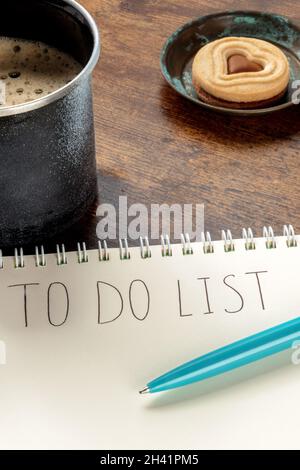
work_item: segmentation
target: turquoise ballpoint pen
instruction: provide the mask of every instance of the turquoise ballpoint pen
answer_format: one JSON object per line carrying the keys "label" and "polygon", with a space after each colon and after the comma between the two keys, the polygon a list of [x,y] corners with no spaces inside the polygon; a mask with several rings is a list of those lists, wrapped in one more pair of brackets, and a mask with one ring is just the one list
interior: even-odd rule
{"label": "turquoise ballpoint pen", "polygon": [[300,316],[294,319],[237,341],[185,363],[149,382],[145,388],[139,392],[142,394],[165,391],[187,385],[210,378],[267,357],[285,350],[291,348],[296,340],[300,340]]}

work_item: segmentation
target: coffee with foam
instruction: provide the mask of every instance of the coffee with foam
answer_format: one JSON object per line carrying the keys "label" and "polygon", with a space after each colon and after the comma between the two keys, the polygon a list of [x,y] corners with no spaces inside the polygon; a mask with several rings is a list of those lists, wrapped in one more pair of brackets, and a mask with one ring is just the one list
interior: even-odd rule
{"label": "coffee with foam", "polygon": [[0,73],[1,95],[0,107],[17,105],[35,100],[48,95],[61,88],[74,79],[82,70],[82,66],[70,55],[44,43],[12,38],[0,37]]}

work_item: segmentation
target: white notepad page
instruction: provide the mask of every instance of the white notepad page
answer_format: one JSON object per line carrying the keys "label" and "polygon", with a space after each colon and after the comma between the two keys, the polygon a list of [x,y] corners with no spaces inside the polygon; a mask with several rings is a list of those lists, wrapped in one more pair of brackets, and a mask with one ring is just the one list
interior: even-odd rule
{"label": "white notepad page", "polygon": [[193,254],[183,255],[181,245],[172,245],[172,256],[162,256],[160,246],[151,247],[151,258],[143,259],[138,248],[130,249],[130,260],[120,260],[118,249],[110,249],[110,261],[99,261],[98,250],[88,252],[89,262],[79,264],[77,252],[67,253],[67,265],[57,266],[57,255],[46,255],[47,267],[36,267],[35,256],[24,256],[25,268],[14,268],[14,257],[3,258],[4,266],[0,273],[0,343],[6,350],[6,365],[0,365],[0,448],[96,449],[290,448],[298,447],[300,369],[285,358],[286,365],[273,358],[198,384],[162,394],[139,396],[138,391],[150,380],[183,362],[248,335],[293,318],[300,314],[300,246],[287,248],[286,237],[277,237],[277,248],[266,249],[266,239],[256,239],[256,250],[246,250],[242,240],[235,241],[235,251],[224,252],[224,242],[214,242],[214,253],[204,253],[202,243],[193,244]]}

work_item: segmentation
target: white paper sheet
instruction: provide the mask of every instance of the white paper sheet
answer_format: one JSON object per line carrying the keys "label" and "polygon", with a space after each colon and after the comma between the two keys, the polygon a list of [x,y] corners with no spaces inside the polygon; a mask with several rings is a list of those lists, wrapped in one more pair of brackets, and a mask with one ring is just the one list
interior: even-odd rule
{"label": "white paper sheet", "polygon": [[300,312],[300,246],[288,248],[284,237],[277,239],[277,249],[266,249],[264,239],[258,239],[256,250],[246,251],[241,240],[235,242],[235,251],[226,253],[222,242],[215,243],[215,253],[204,255],[202,244],[193,244],[193,255],[183,255],[181,245],[173,246],[173,257],[162,257],[160,247],[152,247],[152,258],[141,259],[139,248],[131,249],[131,260],[120,260],[118,249],[110,250],[110,260],[100,262],[97,251],[89,251],[89,263],[78,264],[77,253],[68,253],[68,265],[57,266],[56,255],[47,255],[47,267],[35,267],[35,256],[25,257],[25,267],[16,269],[12,258],[4,258],[4,268],[0,270],[0,344],[6,351],[6,365],[0,363],[0,449],[11,449],[140,449],[265,448],[298,448],[300,369],[290,362],[291,350],[285,356],[275,357],[214,379],[163,394],[140,396],[137,392],[150,380],[183,362],[223,345],[297,316]]}

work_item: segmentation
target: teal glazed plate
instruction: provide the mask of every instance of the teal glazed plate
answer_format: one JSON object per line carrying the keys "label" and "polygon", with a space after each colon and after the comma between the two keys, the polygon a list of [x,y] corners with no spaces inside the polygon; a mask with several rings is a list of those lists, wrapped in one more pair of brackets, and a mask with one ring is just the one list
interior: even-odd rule
{"label": "teal glazed plate", "polygon": [[[167,40],[162,49],[160,62],[162,72],[167,82],[180,94],[186,98],[203,107],[212,110],[229,114],[246,115],[257,115],[271,113],[294,105],[292,101],[292,95],[295,90],[291,87],[294,80],[300,80],[300,22],[295,21],[281,15],[254,11],[227,11],[198,18],[186,24],[173,33]],[[290,66],[290,82],[287,92],[280,102],[266,108],[246,110],[242,109],[231,109],[212,105],[205,103],[198,98],[192,83],[191,69],[194,56],[201,47],[210,42],[228,36],[239,36],[252,37],[268,41],[279,47],[288,58]]]}

